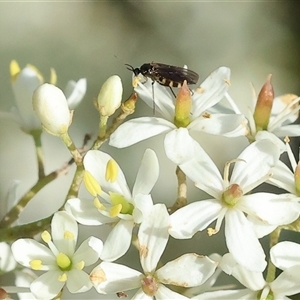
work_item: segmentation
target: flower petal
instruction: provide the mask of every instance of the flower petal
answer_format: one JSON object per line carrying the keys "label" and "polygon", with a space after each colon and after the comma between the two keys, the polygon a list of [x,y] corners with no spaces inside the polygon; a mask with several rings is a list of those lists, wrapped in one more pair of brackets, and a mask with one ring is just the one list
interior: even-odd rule
{"label": "flower petal", "polygon": [[200,131],[215,135],[222,135],[228,137],[234,137],[246,135],[248,132],[247,120],[244,115],[230,114],[210,114],[208,115],[206,114],[198,118],[191,123],[188,127],[191,131]]}
{"label": "flower petal", "polygon": [[3,242],[1,242],[0,245],[0,269],[2,274],[2,272],[4,273],[8,272],[14,269],[17,265],[17,264],[13,256],[13,254],[10,247],[7,243]]}
{"label": "flower petal", "polygon": [[110,155],[98,150],[91,150],[87,152],[84,158],[83,165],[84,163],[85,170],[89,171],[94,177],[100,185],[103,191],[110,192],[114,192],[124,196],[126,200],[131,199],[131,193],[129,189],[123,172],[116,162],[117,169],[118,168],[116,180],[113,182],[107,181],[105,177],[107,166],[108,161],[112,159]]}
{"label": "flower petal", "polygon": [[210,292],[207,292],[199,295],[192,298],[190,299],[213,300],[222,300],[226,299],[235,300],[242,300],[240,299],[247,300],[251,300],[256,299],[257,293],[247,289],[240,289],[236,290],[222,290]]}
{"label": "flower petal", "polygon": [[297,125],[288,125],[277,128],[271,132],[277,136],[281,137],[290,136],[290,137],[299,136],[300,126],[300,125],[296,124]]}
{"label": "flower petal", "polygon": [[229,85],[230,75],[231,72],[229,68],[225,67],[220,67],[209,75],[205,80],[199,87],[199,92],[195,91],[193,97],[193,104],[192,115],[195,120],[202,113],[209,108],[213,106],[219,102],[224,96],[224,95],[228,89]]}
{"label": "flower petal", "polygon": [[271,248],[270,253],[271,259],[274,265],[278,268],[282,270],[292,267],[296,265],[300,265],[300,245],[296,243],[288,241],[284,241],[277,244]]}
{"label": "flower petal", "polygon": [[198,145],[196,141],[189,135],[187,128],[178,128],[166,134],[164,142],[164,145],[167,157],[176,164],[179,165],[194,158],[196,154],[198,149]]}
{"label": "flower petal", "polygon": [[211,200],[204,200],[195,202],[181,208],[173,213],[170,217],[170,227],[169,232],[172,237],[179,239],[186,239],[190,238],[198,231],[204,230],[211,223],[217,218],[222,208],[222,206],[219,201],[213,199]]}
{"label": "flower petal", "polygon": [[145,216],[150,212],[153,206],[153,202],[152,200],[151,195],[146,195],[139,194],[134,197],[135,207],[133,211],[134,222],[137,224],[140,224]]}
{"label": "flower petal", "polygon": [[35,260],[42,260],[42,266],[41,270],[48,270],[50,266],[56,264],[56,260],[51,250],[45,246],[32,239],[19,239],[13,243],[11,248],[14,256],[17,262],[26,267],[30,268],[30,261]]}
{"label": "flower petal", "polygon": [[169,289],[163,285],[159,285],[159,287],[156,293],[155,294],[155,299],[160,300],[172,299],[181,300],[188,300],[189,298],[184,296]]}
{"label": "flower petal", "polygon": [[114,263],[107,262],[103,262],[93,269],[90,275],[91,280],[98,293],[104,294],[111,293],[116,293],[120,291],[125,291],[137,288],[141,286],[141,280],[144,275],[139,272],[128,267],[123,265]]}
{"label": "flower petal", "polygon": [[276,299],[283,299],[283,295],[289,296],[292,295],[299,294],[300,290],[299,278],[300,266],[298,265],[289,268],[282,272],[270,285]]}
{"label": "flower petal", "polygon": [[80,293],[88,291],[92,287],[92,283],[91,282],[88,274],[83,271],[75,269],[74,269],[67,273],[68,279],[66,283],[68,290],[72,293]]}
{"label": "flower petal", "polygon": [[126,253],[129,248],[131,240],[132,234],[132,230],[134,225],[133,221],[120,220],[112,230],[108,236],[103,247],[102,253],[101,253],[100,257],[102,260],[109,261],[113,261],[119,258]]}
{"label": "flower petal", "polygon": [[238,263],[251,271],[258,272],[262,272],[266,266],[265,255],[263,250],[249,222],[245,216],[244,213],[238,210],[229,209],[225,216],[225,231],[226,243],[230,253],[232,254],[234,258]]}
{"label": "flower petal", "polygon": [[251,290],[257,291],[262,290],[265,285],[265,281],[263,277],[263,273],[261,272],[254,272],[249,270],[238,264],[230,253],[228,253],[223,256],[221,261],[219,265],[222,270],[229,275],[231,275],[235,277],[238,281]]}
{"label": "flower petal", "polygon": [[179,166],[184,173],[194,182],[197,187],[217,199],[219,199],[221,191],[223,193],[223,180],[220,173],[218,169],[210,157],[198,143],[194,143],[194,157],[186,162],[180,164]]}
{"label": "flower petal", "polygon": [[87,239],[81,243],[81,244],[76,251],[73,256],[73,263],[76,263],[84,260],[85,266],[89,266],[97,261],[100,255],[103,248],[103,242],[99,239],[92,236]]}
{"label": "flower petal", "polygon": [[[238,156],[238,160],[235,164],[230,181],[230,183],[235,183],[240,185],[244,193],[245,194],[262,182],[260,180],[270,172],[271,167],[274,167],[277,162],[279,158],[280,152],[279,148],[271,141],[266,139],[257,141],[251,144]],[[257,185],[254,184],[258,181]]]}
{"label": "flower petal", "polygon": [[165,284],[170,284],[178,286],[187,287],[192,287],[200,285],[206,281],[214,272],[216,268],[217,264],[206,256],[200,256],[196,254],[188,253],[190,254],[185,254],[178,258],[168,263],[159,269],[156,273],[160,281]]}
{"label": "flower petal", "polygon": [[174,103],[173,96],[168,88],[159,84],[156,82],[148,80],[144,83],[138,82],[138,86],[134,89],[139,95],[139,96],[151,109],[155,104],[155,110],[162,115],[166,119],[172,122],[175,114],[175,107]]}
{"label": "flower petal", "polygon": [[58,277],[62,274],[62,271],[58,270],[56,271],[50,271],[42,275],[32,282],[30,286],[30,289],[37,299],[52,299],[56,296],[58,295],[58,294],[65,284],[65,282],[58,281]]}
{"label": "flower petal", "polygon": [[157,157],[155,153],[152,149],[146,149],[136,178],[132,193],[133,197],[138,194],[140,193],[145,195],[150,193],[159,176],[159,166]]}
{"label": "flower petal", "polygon": [[[243,196],[243,197],[239,204],[239,207],[248,214],[249,214],[271,225],[283,225],[288,224],[294,221],[299,217],[300,209],[300,204],[295,201],[299,198],[291,194],[283,194],[277,195],[270,193],[254,193],[254,194]],[[242,208],[244,206],[245,210]]]}
{"label": "flower petal", "polygon": [[22,127],[28,131],[41,128],[41,123],[39,119],[34,111],[32,107],[32,96],[35,89],[43,83],[40,75],[34,68],[28,67],[24,67],[18,75],[16,79],[12,85],[18,110],[22,119]]}
{"label": "flower petal", "polygon": [[[60,252],[62,252],[68,255],[73,255],[78,235],[78,227],[77,223],[73,217],[68,213],[64,211],[60,211],[55,213],[52,219],[51,224],[51,232],[53,240]],[[70,240],[64,238],[65,232],[68,232],[72,233],[73,239],[72,238],[73,249],[70,248]]]}
{"label": "flower petal", "polygon": [[153,300],[153,297],[146,294],[144,292],[142,289],[139,289],[131,299],[132,300]]}
{"label": "flower petal", "polygon": [[68,82],[66,88],[64,89],[64,93],[67,99],[68,106],[70,110],[72,110],[76,108],[83,98],[86,92],[87,86],[87,82],[86,78],[82,78],[76,82],[72,80]]}
{"label": "flower petal", "polygon": [[155,204],[150,213],[146,216],[141,224],[138,234],[138,238],[140,247],[140,254],[141,264],[145,272],[152,272],[154,271],[167,243],[169,236],[168,230],[169,228],[169,215],[166,208],[165,204]]}
{"label": "flower petal", "polygon": [[118,220],[117,218],[110,218],[103,215],[94,205],[92,200],[89,200],[74,198],[68,200],[65,205],[65,210],[69,213],[75,218],[78,223],[85,225],[101,225],[114,222]]}
{"label": "flower petal", "polygon": [[149,117],[140,117],[142,118],[133,119],[126,122],[117,128],[117,130],[112,134],[110,138],[109,145],[119,148],[124,148],[132,145],[137,143],[141,141],[176,128],[174,124],[161,118]]}
{"label": "flower petal", "polygon": [[295,181],[293,172],[282,162],[278,161],[276,165],[272,169],[272,175],[268,180],[267,182],[271,184],[286,190],[287,191],[295,195],[296,195]]}

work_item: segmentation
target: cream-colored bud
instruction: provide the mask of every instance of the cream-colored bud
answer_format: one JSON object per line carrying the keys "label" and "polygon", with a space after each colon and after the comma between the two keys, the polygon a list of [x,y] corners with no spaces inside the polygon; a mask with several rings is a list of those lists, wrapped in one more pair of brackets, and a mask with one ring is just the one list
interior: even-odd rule
{"label": "cream-colored bud", "polygon": [[102,87],[98,95],[97,103],[96,105],[99,112],[101,116],[110,116],[120,107],[122,98],[123,89],[121,79],[118,75],[114,75],[110,77],[109,77],[102,86]]}
{"label": "cream-colored bud", "polygon": [[64,94],[60,89],[53,85],[45,83],[40,86],[34,91],[33,96],[33,108],[37,114],[43,126],[46,131],[53,135],[59,136],[67,132],[72,120],[72,114],[69,109],[66,98]]}

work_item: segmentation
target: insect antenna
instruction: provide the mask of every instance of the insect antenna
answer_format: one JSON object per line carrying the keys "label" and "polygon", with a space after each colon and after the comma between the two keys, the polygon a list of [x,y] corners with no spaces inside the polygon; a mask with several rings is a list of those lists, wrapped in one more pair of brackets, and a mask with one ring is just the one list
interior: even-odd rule
{"label": "insect antenna", "polygon": [[127,69],[133,72],[135,71],[134,67],[132,65],[126,64],[124,65],[127,66]]}

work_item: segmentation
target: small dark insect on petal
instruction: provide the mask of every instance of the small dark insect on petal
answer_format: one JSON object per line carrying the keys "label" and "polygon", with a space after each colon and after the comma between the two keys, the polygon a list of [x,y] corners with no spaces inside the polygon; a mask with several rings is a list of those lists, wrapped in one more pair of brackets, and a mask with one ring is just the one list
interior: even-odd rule
{"label": "small dark insect on petal", "polygon": [[140,74],[147,77],[163,86],[176,87],[181,87],[185,79],[187,82],[187,84],[195,84],[198,82],[199,76],[196,72],[185,68],[158,63],[151,62],[153,63],[147,63],[143,64],[140,68],[135,68],[127,63],[126,65],[128,70],[132,71],[136,77]]}

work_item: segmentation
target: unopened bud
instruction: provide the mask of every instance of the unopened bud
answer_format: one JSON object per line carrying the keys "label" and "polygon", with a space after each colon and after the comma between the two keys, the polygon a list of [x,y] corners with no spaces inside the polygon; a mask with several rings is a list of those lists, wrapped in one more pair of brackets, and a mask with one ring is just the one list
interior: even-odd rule
{"label": "unopened bud", "polygon": [[300,163],[299,161],[295,170],[294,175],[295,184],[296,192],[297,196],[300,196]]}
{"label": "unopened bud", "polygon": [[188,88],[187,83],[185,80],[176,98],[175,111],[175,117],[174,122],[177,127],[185,127],[189,125],[190,121],[190,116],[192,105],[192,101],[190,89]]}
{"label": "unopened bud", "polygon": [[266,82],[263,86],[258,96],[258,97],[254,113],[254,118],[256,126],[257,131],[263,130],[267,130],[271,113],[274,97],[274,92],[273,87],[271,83],[271,79],[272,75],[270,73],[269,75]]}
{"label": "unopened bud", "polygon": [[33,108],[38,116],[43,126],[46,131],[53,135],[59,136],[64,134],[67,132],[72,120],[72,114],[69,109],[66,98],[64,94],[60,89],[53,85],[45,83],[37,88],[34,92],[32,98]]}
{"label": "unopened bud", "polygon": [[123,89],[121,79],[118,75],[114,75],[110,77],[109,77],[102,86],[102,87],[98,95],[97,103],[95,105],[101,116],[110,116],[120,107],[122,98]]}

